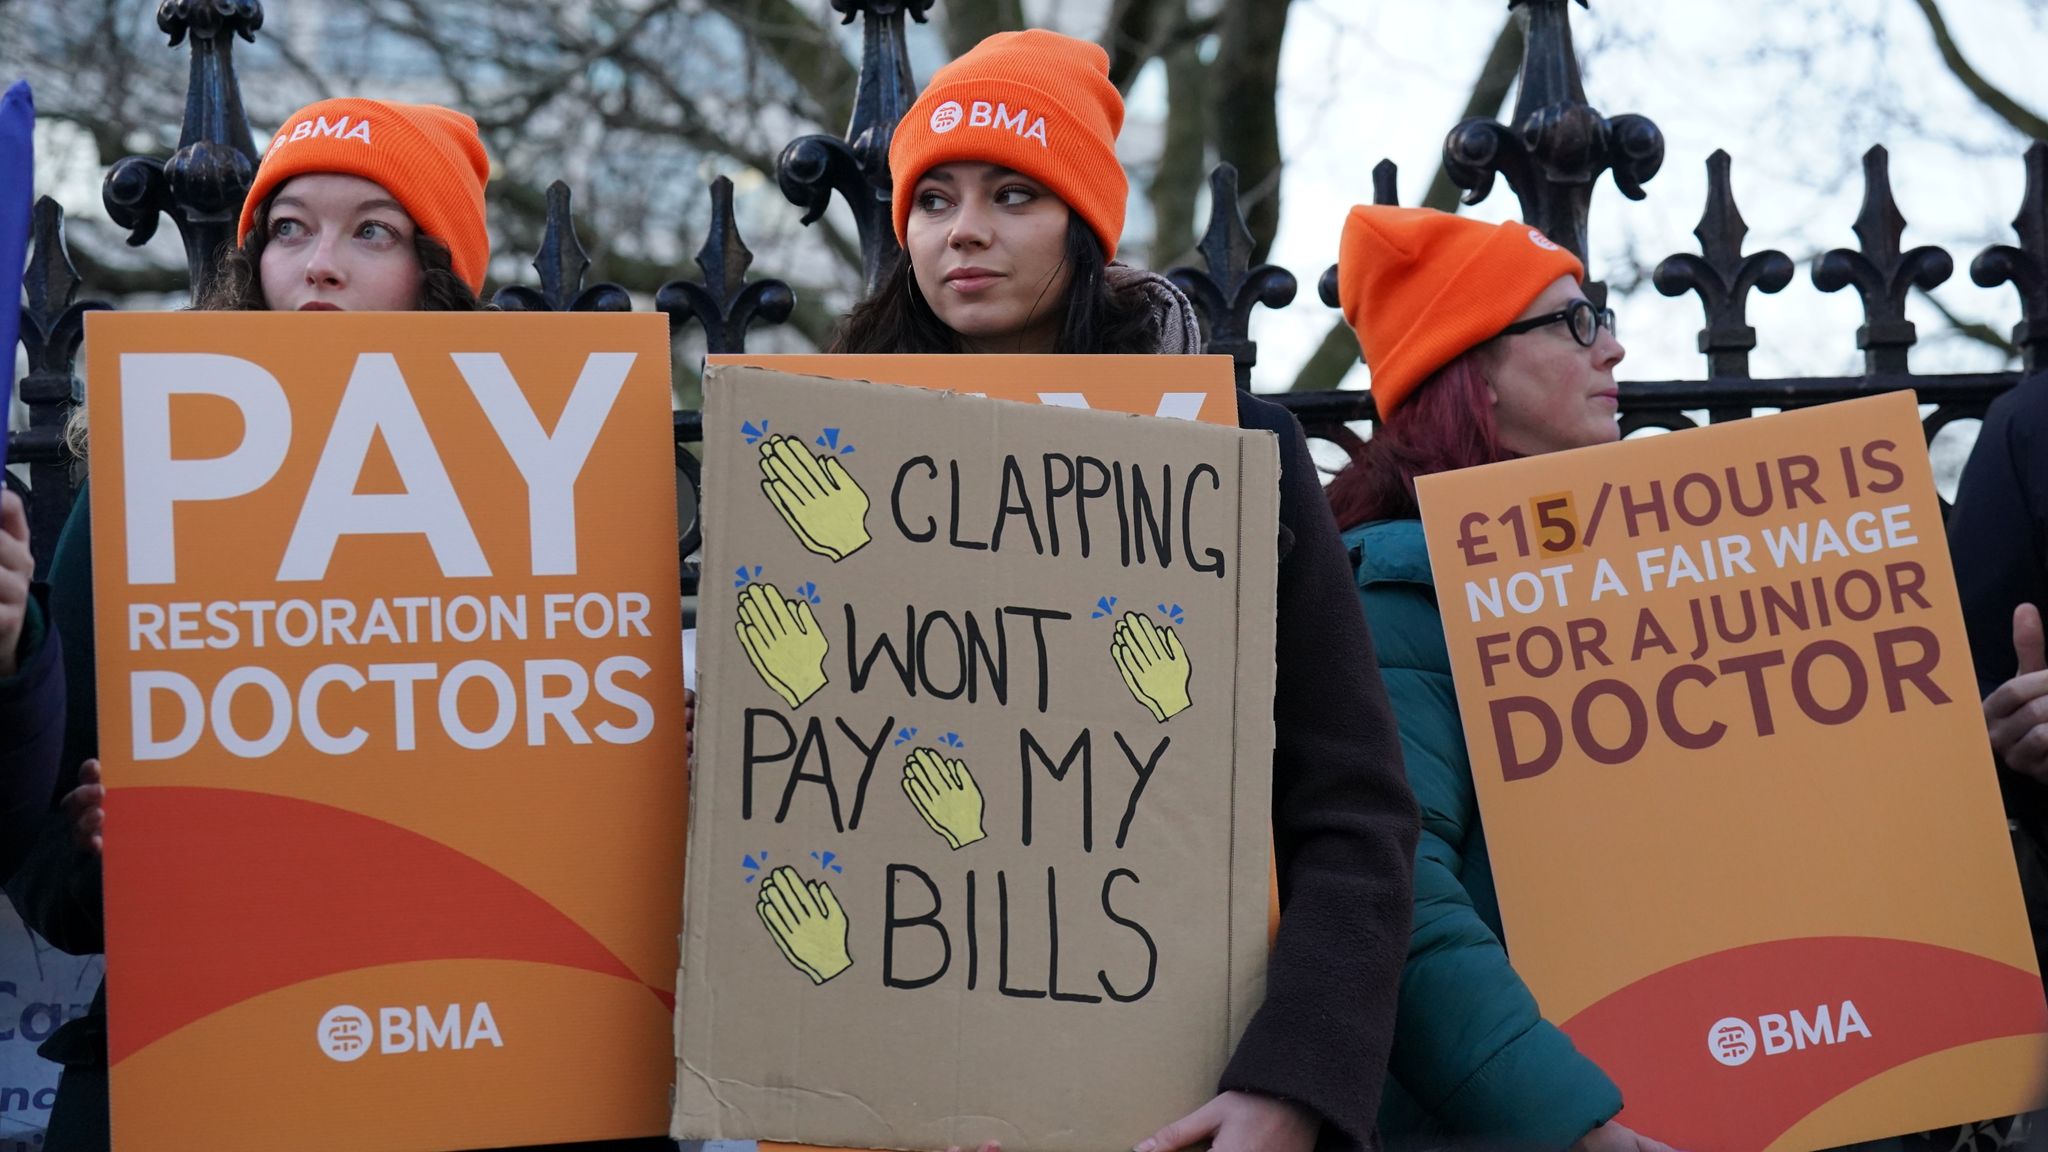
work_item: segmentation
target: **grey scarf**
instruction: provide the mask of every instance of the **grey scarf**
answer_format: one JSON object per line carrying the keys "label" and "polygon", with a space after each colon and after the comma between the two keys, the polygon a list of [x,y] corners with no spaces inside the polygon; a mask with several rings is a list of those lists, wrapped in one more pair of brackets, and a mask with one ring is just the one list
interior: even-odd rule
{"label": "grey scarf", "polygon": [[1121,295],[1135,293],[1145,301],[1153,316],[1159,346],[1152,350],[1157,354],[1200,354],[1204,350],[1201,334],[1191,301],[1163,275],[1121,263],[1112,263],[1106,267],[1105,280],[1111,290]]}

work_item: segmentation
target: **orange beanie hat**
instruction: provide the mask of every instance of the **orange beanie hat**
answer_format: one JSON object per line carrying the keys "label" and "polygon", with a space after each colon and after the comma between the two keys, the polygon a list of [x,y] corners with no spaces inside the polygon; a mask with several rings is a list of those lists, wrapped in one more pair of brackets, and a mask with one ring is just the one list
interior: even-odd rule
{"label": "orange beanie hat", "polygon": [[400,203],[421,232],[449,247],[454,272],[480,294],[490,253],[483,192],[491,167],[473,118],[437,105],[391,103],[363,98],[336,98],[313,103],[292,115],[276,134],[261,161],[240,215],[238,244],[252,228],[256,211],[283,182],[306,173],[337,173],[358,176],[381,185]]}
{"label": "orange beanie hat", "polygon": [[1351,210],[1341,240],[1338,275],[1340,304],[1371,371],[1371,393],[1380,416],[1385,420],[1426,379],[1465,351],[1497,335],[1559,276],[1585,277],[1582,262],[1534,228],[1514,220],[1495,225],[1434,210],[1383,206],[1357,206]]}
{"label": "orange beanie hat", "polygon": [[1042,182],[1090,226],[1110,259],[1116,252],[1124,225],[1128,180],[1114,148],[1124,117],[1123,99],[1108,77],[1108,55],[1095,44],[1041,29],[994,34],[939,71],[897,127],[890,152],[895,233],[905,243],[914,185],[933,168],[953,161],[981,161],[1009,168]]}

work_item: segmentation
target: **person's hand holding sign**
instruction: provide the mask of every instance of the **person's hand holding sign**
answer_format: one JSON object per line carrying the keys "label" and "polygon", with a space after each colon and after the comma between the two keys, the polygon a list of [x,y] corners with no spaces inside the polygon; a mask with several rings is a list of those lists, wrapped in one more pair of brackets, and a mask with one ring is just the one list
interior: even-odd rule
{"label": "person's hand holding sign", "polygon": [[823,666],[829,645],[806,600],[785,600],[773,584],[748,584],[739,594],[739,621],[734,625],[742,646],[762,680],[795,710],[828,682]]}
{"label": "person's hand holding sign", "polygon": [[1610,1119],[1599,1125],[1573,1145],[1569,1152],[1675,1152],[1672,1146],[1636,1132]]}
{"label": "person's hand holding sign", "polygon": [[834,456],[813,457],[796,438],[779,435],[762,440],[760,448],[763,491],[805,548],[838,563],[871,541],[864,524],[870,500]]}
{"label": "person's hand holding sign", "polygon": [[902,787],[927,824],[955,850],[984,838],[983,817],[985,804],[977,783],[963,760],[943,758],[931,749],[918,748],[906,759]]}
{"label": "person's hand holding sign", "polygon": [[849,923],[828,883],[803,881],[789,866],[776,867],[762,883],[757,905],[759,916],[787,960],[817,985],[830,980],[853,964],[848,949]]}
{"label": "person's hand holding sign", "polygon": [[1321,1121],[1314,1113],[1291,1101],[1249,1092],[1227,1091],[1217,1096],[1201,1108],[1162,1129],[1135,1147],[1134,1152],[1175,1152],[1207,1142],[1211,1152],[1310,1152],[1316,1144]]}
{"label": "person's hand holding sign", "polygon": [[2048,660],[2041,613],[2034,604],[2022,604],[2014,612],[2013,640],[2018,662],[2016,675],[1992,692],[1982,704],[1994,753],[2009,770],[2048,783]]}
{"label": "person's hand holding sign", "polygon": [[99,762],[95,758],[85,760],[80,767],[77,786],[62,798],[60,806],[66,820],[71,825],[74,844],[80,849],[96,856],[101,853],[103,845],[104,811],[102,806],[105,796]]}
{"label": "person's hand holding sign", "polygon": [[1112,649],[1113,657],[1131,694],[1162,723],[1190,706],[1189,683],[1192,666],[1173,628],[1157,626],[1144,614],[1127,612],[1116,626]]}
{"label": "person's hand holding sign", "polygon": [[24,503],[20,496],[11,490],[0,494],[0,676],[12,676],[18,669],[17,648],[26,620],[27,606],[34,567]]}

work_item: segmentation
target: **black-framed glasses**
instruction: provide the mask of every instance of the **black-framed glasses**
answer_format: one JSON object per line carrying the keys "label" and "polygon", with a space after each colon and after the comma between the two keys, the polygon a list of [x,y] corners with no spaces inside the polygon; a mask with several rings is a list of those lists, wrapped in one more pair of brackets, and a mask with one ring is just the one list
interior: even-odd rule
{"label": "black-framed glasses", "polygon": [[1560,321],[1566,322],[1574,340],[1581,346],[1590,347],[1596,342],[1599,329],[1605,327],[1611,334],[1616,332],[1616,317],[1612,309],[1596,309],[1586,298],[1573,299],[1563,310],[1516,322],[1503,329],[1500,335],[1512,335],[1526,332]]}

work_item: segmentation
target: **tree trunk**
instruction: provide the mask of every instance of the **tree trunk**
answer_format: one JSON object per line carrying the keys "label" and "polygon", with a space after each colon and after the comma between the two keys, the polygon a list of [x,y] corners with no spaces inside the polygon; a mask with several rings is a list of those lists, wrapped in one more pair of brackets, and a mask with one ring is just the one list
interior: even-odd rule
{"label": "tree trunk", "polygon": [[[1195,213],[1197,196],[1204,185],[1211,116],[1208,95],[1210,68],[1200,58],[1199,42],[1190,38],[1175,45],[1164,56],[1168,97],[1168,108],[1160,159],[1147,193],[1156,225],[1149,259],[1152,268],[1171,268],[1192,252],[1199,236]],[[1185,0],[1179,0],[1180,16],[1185,18]]]}
{"label": "tree trunk", "polygon": [[[1517,79],[1525,48],[1521,22],[1511,15],[1505,22],[1489,53],[1458,122],[1468,119],[1485,117],[1498,118],[1507,105],[1507,98]],[[1458,211],[1460,191],[1450,178],[1446,169],[1440,161],[1421,206],[1448,212]]]}
{"label": "tree trunk", "polygon": [[945,14],[944,38],[950,55],[957,59],[992,34],[1023,29],[1027,26],[1022,7],[1022,0],[954,0],[942,7]]}
{"label": "tree trunk", "polygon": [[1120,92],[1126,93],[1145,64],[1160,53],[1164,33],[1177,21],[1185,18],[1185,0],[1116,0],[1104,37],[1104,46],[1110,57],[1110,78]]}
{"label": "tree trunk", "polygon": [[1253,263],[1265,262],[1280,220],[1282,167],[1277,112],[1278,69],[1290,0],[1228,0],[1218,23],[1220,48],[1212,74],[1215,135],[1219,159],[1237,167],[1248,225],[1254,240]]}

